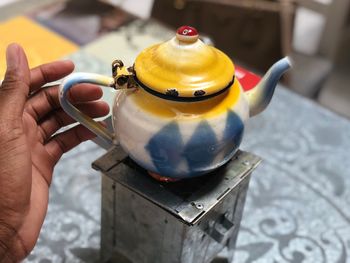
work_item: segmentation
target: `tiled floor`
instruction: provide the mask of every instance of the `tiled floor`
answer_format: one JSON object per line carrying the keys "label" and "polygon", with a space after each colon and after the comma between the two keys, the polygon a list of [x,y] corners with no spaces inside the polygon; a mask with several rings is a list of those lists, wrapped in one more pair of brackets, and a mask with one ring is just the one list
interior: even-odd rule
{"label": "tiled floor", "polygon": [[335,111],[336,112],[349,118],[350,118],[350,60],[348,66],[339,67],[331,73],[330,77],[326,81],[319,95],[318,100],[320,104]]}

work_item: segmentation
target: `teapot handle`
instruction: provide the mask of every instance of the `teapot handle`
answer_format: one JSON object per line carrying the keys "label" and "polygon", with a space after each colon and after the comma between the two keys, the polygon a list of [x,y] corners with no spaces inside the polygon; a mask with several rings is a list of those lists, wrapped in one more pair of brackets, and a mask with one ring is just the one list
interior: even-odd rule
{"label": "teapot handle", "polygon": [[99,123],[95,121],[90,117],[83,113],[70,103],[67,97],[69,90],[75,85],[81,83],[88,83],[100,85],[102,86],[113,87],[115,82],[113,78],[97,74],[91,73],[73,73],[63,81],[59,88],[59,100],[62,107],[64,111],[74,119],[80,123],[94,133],[106,143],[109,145],[112,145],[114,140],[114,135],[109,130]]}

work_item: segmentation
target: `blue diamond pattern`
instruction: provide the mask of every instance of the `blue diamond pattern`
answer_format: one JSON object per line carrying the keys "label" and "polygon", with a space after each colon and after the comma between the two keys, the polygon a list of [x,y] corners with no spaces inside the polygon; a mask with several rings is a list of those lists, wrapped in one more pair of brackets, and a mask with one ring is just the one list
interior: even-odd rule
{"label": "blue diamond pattern", "polygon": [[212,162],[220,150],[218,146],[218,141],[215,133],[207,121],[203,120],[199,124],[188,142],[185,147],[184,153],[184,157],[187,161],[188,166],[191,172],[195,174],[195,173],[199,173],[203,172],[203,168],[210,166]]}
{"label": "blue diamond pattern", "polygon": [[170,123],[165,126],[156,134],[151,138],[145,148],[149,153],[152,159],[154,165],[157,169],[159,174],[166,176],[172,176],[176,175],[178,165],[183,157],[181,155],[181,150],[183,147],[183,143],[182,138],[178,124],[175,121]]}
{"label": "blue diamond pattern", "polygon": [[[178,124],[175,120],[165,126],[151,138],[145,148],[149,153],[156,168],[158,173],[164,176],[174,177],[189,176],[194,176],[202,174],[207,169],[214,166],[213,161],[217,156],[223,154],[224,161],[227,161],[240,145],[243,135],[244,129],[244,125],[239,116],[232,111],[228,110],[227,114],[225,127],[222,138],[217,138],[216,134],[210,125],[206,120],[201,121],[194,131],[186,145],[184,145]],[[182,174],[178,169],[179,163],[185,159],[189,168],[188,174]]]}
{"label": "blue diamond pattern", "polygon": [[229,110],[227,115],[225,129],[223,135],[223,142],[225,143],[223,151],[226,157],[231,155],[231,153],[235,151],[239,146],[242,140],[243,135],[244,131],[244,125],[242,121],[239,116],[230,110]]}

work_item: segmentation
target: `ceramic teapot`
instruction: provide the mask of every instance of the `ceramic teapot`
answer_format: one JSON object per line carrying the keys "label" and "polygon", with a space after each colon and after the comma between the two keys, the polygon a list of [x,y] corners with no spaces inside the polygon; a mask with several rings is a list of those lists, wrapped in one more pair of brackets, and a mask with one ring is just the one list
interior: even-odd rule
{"label": "ceramic teapot", "polygon": [[[179,179],[203,175],[223,165],[233,157],[241,142],[244,130],[244,124],[246,120],[264,110],[272,98],[277,83],[281,76],[290,66],[289,58],[284,58],[273,65],[256,86],[246,92],[238,79],[234,64],[229,57],[215,47],[205,44],[200,40],[196,29],[188,26],[183,26],[177,30],[176,36],[166,42],[154,45],[142,51],[137,57],[133,66],[127,68],[119,59],[112,63],[113,78],[91,73],[74,73],[67,77],[60,86],[59,97],[62,107],[68,114],[108,143],[120,145],[136,163],[155,175]],[[91,83],[111,87],[118,90],[112,111],[114,134],[81,112],[68,101],[67,92],[77,83]]]}

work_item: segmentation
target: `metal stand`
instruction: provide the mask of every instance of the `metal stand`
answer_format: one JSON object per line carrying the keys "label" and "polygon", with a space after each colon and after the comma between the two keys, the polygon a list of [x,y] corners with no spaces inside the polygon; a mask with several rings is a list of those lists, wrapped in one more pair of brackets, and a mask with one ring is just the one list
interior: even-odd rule
{"label": "metal stand", "polygon": [[136,263],[203,263],[212,262],[220,251],[226,247],[229,251],[227,261],[231,262],[238,232],[251,173],[260,162],[260,158],[249,153],[240,151],[235,156],[228,164],[212,173],[198,178],[184,180],[173,183],[161,183],[150,177],[147,172],[133,162],[120,147],[116,147],[93,163],[93,168],[103,173],[102,182],[101,262]]}

